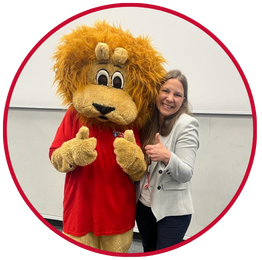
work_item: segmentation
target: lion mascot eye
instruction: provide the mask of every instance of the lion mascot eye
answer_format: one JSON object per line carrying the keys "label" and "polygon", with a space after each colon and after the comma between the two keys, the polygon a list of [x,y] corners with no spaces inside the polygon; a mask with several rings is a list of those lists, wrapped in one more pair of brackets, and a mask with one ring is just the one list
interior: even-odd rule
{"label": "lion mascot eye", "polygon": [[102,69],[98,71],[96,78],[97,83],[100,85],[108,86],[109,73],[106,70]]}
{"label": "lion mascot eye", "polygon": [[123,75],[119,72],[118,71],[116,72],[112,75],[112,85],[114,88],[123,89],[124,83],[124,79]]}

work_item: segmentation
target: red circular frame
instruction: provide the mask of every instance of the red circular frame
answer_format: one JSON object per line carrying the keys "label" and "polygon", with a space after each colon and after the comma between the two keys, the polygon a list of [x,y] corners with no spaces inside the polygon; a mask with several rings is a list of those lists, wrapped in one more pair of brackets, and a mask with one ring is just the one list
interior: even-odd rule
{"label": "red circular frame", "polygon": [[[228,45],[215,32],[195,18],[184,12],[177,10],[170,6],[158,5],[154,3],[134,3],[129,2],[115,3],[110,3],[106,3],[89,7],[73,14],[60,21],[48,30],[41,36],[37,40],[28,50],[19,63],[11,78],[9,85],[6,91],[2,116],[3,122],[2,130],[3,144],[3,149],[2,153],[4,156],[6,168],[9,173],[9,177],[20,199],[33,216],[53,234],[71,245],[89,253],[96,255],[104,256],[109,255],[114,258],[135,257],[147,258],[150,256],[156,256],[169,254],[197,241],[214,229],[232,210],[241,197],[247,186],[252,173],[253,172],[257,157],[258,137],[261,133],[257,132],[258,121],[257,102],[254,94],[254,90],[250,83],[246,72],[237,57]],[[58,30],[67,24],[81,17],[97,11],[108,9],[118,7],[135,7],[155,9],[172,14],[185,20],[191,23],[199,28],[207,34],[220,45],[232,61],[237,69],[245,85],[250,102],[253,118],[253,138],[251,154],[246,172],[242,181],[236,193],[225,209],[220,213],[218,217],[202,230],[185,241],[171,247],[156,251],[147,253],[142,253],[124,254],[108,252],[88,247],[69,238],[56,229],[40,215],[27,198],[24,193],[15,175],[9,156],[7,140],[7,126],[8,110],[12,94],[17,81],[24,67],[30,58],[42,43]]]}

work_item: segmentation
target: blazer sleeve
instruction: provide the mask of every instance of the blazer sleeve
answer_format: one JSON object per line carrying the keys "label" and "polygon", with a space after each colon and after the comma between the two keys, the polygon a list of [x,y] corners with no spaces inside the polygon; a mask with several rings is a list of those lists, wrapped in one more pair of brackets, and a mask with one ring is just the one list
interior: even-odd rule
{"label": "blazer sleeve", "polygon": [[178,182],[183,183],[190,181],[193,175],[193,171],[196,155],[197,150],[199,147],[199,136],[198,131],[199,125],[198,121],[191,116],[189,122],[188,120],[178,123],[175,131],[178,131],[178,134],[175,135],[175,140],[171,140],[174,142],[174,148],[171,152],[171,156],[168,164],[165,168],[164,171]]}

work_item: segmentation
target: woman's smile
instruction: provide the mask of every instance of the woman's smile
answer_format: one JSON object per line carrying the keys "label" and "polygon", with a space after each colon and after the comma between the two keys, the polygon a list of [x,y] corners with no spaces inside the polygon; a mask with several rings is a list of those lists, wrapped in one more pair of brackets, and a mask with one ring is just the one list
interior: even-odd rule
{"label": "woman's smile", "polygon": [[174,107],[174,106],[166,104],[167,103],[162,103],[162,106],[167,109],[170,110],[168,109],[173,109]]}

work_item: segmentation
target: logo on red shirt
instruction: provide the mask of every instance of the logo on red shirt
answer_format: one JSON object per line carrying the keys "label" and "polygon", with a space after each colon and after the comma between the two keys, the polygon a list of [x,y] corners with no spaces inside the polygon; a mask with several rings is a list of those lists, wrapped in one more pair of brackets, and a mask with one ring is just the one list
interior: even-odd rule
{"label": "logo on red shirt", "polygon": [[112,132],[114,137],[116,138],[117,137],[124,137],[124,133],[120,132],[112,131],[114,132]]}

